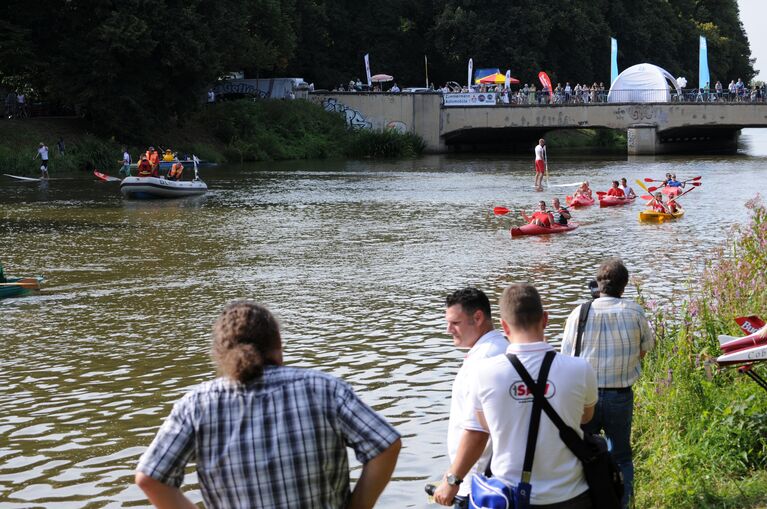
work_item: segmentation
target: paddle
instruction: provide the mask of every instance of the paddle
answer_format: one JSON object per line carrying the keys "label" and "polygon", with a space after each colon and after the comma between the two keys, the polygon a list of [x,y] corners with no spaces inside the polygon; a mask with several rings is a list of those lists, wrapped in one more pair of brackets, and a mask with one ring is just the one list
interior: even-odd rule
{"label": "paddle", "polygon": [[547,188],[548,188],[552,187],[550,186],[548,170],[547,159],[545,159],[545,172],[546,184]]}
{"label": "paddle", "polygon": [[698,181],[701,180],[702,176],[698,176],[696,177],[684,180],[683,183],[694,181]]}
{"label": "paddle", "polygon": [[498,206],[493,209],[494,214],[497,215],[505,215],[509,213],[510,209],[500,206]]}
{"label": "paddle", "polygon": [[575,182],[577,183],[559,184],[552,185],[549,187],[565,187],[578,186],[582,184],[582,182]]}
{"label": "paddle", "polygon": [[[647,183],[654,182],[665,182],[665,180],[657,180],[649,178],[644,178],[644,182],[649,182]],[[636,181],[639,182],[639,180]]]}
{"label": "paddle", "polygon": [[33,283],[25,282],[13,282],[9,283],[0,283],[0,287],[11,287],[9,286],[20,287],[30,289],[39,289],[39,285],[37,282]]}
{"label": "paddle", "polygon": [[694,190],[695,190],[695,187],[693,187],[688,190],[680,194],[675,197],[670,198],[668,201],[668,203],[675,201],[679,198],[685,195]]}
{"label": "paddle", "polygon": [[[697,187],[702,185],[702,183],[700,182],[691,182],[689,185],[693,187]],[[660,187],[649,187],[648,190],[650,192],[654,192],[662,188]]]}

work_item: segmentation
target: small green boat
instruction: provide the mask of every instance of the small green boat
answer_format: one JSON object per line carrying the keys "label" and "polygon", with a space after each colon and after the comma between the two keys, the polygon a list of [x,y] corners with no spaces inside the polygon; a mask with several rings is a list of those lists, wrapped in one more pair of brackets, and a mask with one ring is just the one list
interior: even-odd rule
{"label": "small green boat", "polygon": [[0,283],[0,299],[23,296],[39,290],[42,277],[36,278],[5,278],[5,282]]}

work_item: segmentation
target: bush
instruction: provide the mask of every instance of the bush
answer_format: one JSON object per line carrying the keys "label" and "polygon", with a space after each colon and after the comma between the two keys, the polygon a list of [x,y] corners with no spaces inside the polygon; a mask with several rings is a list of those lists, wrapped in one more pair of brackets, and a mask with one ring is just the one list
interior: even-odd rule
{"label": "bush", "polygon": [[409,132],[401,133],[391,129],[380,131],[362,129],[351,132],[349,145],[346,152],[348,156],[361,158],[365,157],[376,158],[413,157],[421,154],[426,146],[423,139],[417,135]]}
{"label": "bush", "polygon": [[767,212],[759,200],[752,200],[749,205],[753,212],[750,224],[728,243],[728,248],[708,262],[700,282],[694,286],[673,315],[651,302],[647,303],[655,312],[653,323],[656,333],[656,347],[644,360],[644,375],[636,387],[634,426],[637,507],[671,507],[678,508],[763,506],[767,501],[767,433],[767,396],[762,389],[734,369],[719,370],[713,359],[719,355],[718,334],[740,335],[733,317],[765,312],[767,301],[767,256],[763,246],[767,245]]}

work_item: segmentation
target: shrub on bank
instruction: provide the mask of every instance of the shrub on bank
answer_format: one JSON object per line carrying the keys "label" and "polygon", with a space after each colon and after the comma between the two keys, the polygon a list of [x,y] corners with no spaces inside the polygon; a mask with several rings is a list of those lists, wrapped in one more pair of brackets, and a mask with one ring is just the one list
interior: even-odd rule
{"label": "shrub on bank", "polygon": [[[57,173],[71,173],[77,171],[91,171],[96,168],[109,170],[118,166],[117,162],[121,154],[121,148],[115,141],[106,141],[89,134],[86,134],[66,143],[65,155],[60,156],[54,144],[48,145],[49,153],[49,170],[52,177]],[[33,160],[39,145],[34,144],[19,146],[0,145],[0,165],[5,173],[20,175],[39,176],[41,161],[39,157]]]}
{"label": "shrub on bank", "polygon": [[355,157],[412,157],[423,152],[424,144],[421,138],[411,133],[401,133],[391,130],[382,131],[356,130],[348,128],[342,115],[327,111],[315,104],[304,100],[286,101],[262,101],[240,100],[220,103],[207,109],[201,115],[201,121],[225,147],[224,155],[229,162],[300,159],[314,159],[346,156]]}
{"label": "shrub on bank", "polygon": [[[720,354],[717,338],[719,334],[741,335],[733,317],[754,314],[765,314],[767,301],[767,211],[761,201],[753,200],[749,203],[753,219],[706,266],[700,281],[695,283],[688,297],[668,310],[655,309],[656,348],[644,359],[644,376],[636,386],[634,429],[637,507],[722,508],[764,507],[767,497],[767,393],[744,375],[732,368],[720,371],[712,360]],[[764,375],[765,369],[763,364],[756,367]]]}

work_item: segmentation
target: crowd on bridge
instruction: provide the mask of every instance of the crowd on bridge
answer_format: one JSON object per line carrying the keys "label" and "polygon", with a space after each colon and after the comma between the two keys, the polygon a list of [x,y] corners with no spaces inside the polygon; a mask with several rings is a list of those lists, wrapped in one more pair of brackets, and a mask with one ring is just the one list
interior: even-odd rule
{"label": "crowd on bridge", "polygon": [[[470,87],[453,81],[446,82],[442,87],[436,87],[433,83],[428,87],[416,87],[400,88],[395,81],[387,90],[378,82],[369,87],[358,78],[346,84],[341,84],[334,88],[332,92],[400,93],[404,92],[419,93],[453,94],[462,93],[487,93],[496,94],[498,105],[531,105],[592,104],[607,103],[610,90],[603,82],[579,83],[573,85],[569,82],[559,83],[550,91],[545,87],[538,87],[533,83],[525,83],[517,88],[503,84],[492,85],[476,84]],[[718,80],[712,88],[709,83],[702,88],[685,88],[681,85],[678,92],[675,88],[670,89],[672,102],[695,102],[762,103],[767,101],[767,84],[755,83],[748,87],[740,78],[732,81],[726,87]],[[620,94],[620,89],[612,92]],[[682,84],[686,84],[686,80],[682,79]]]}

